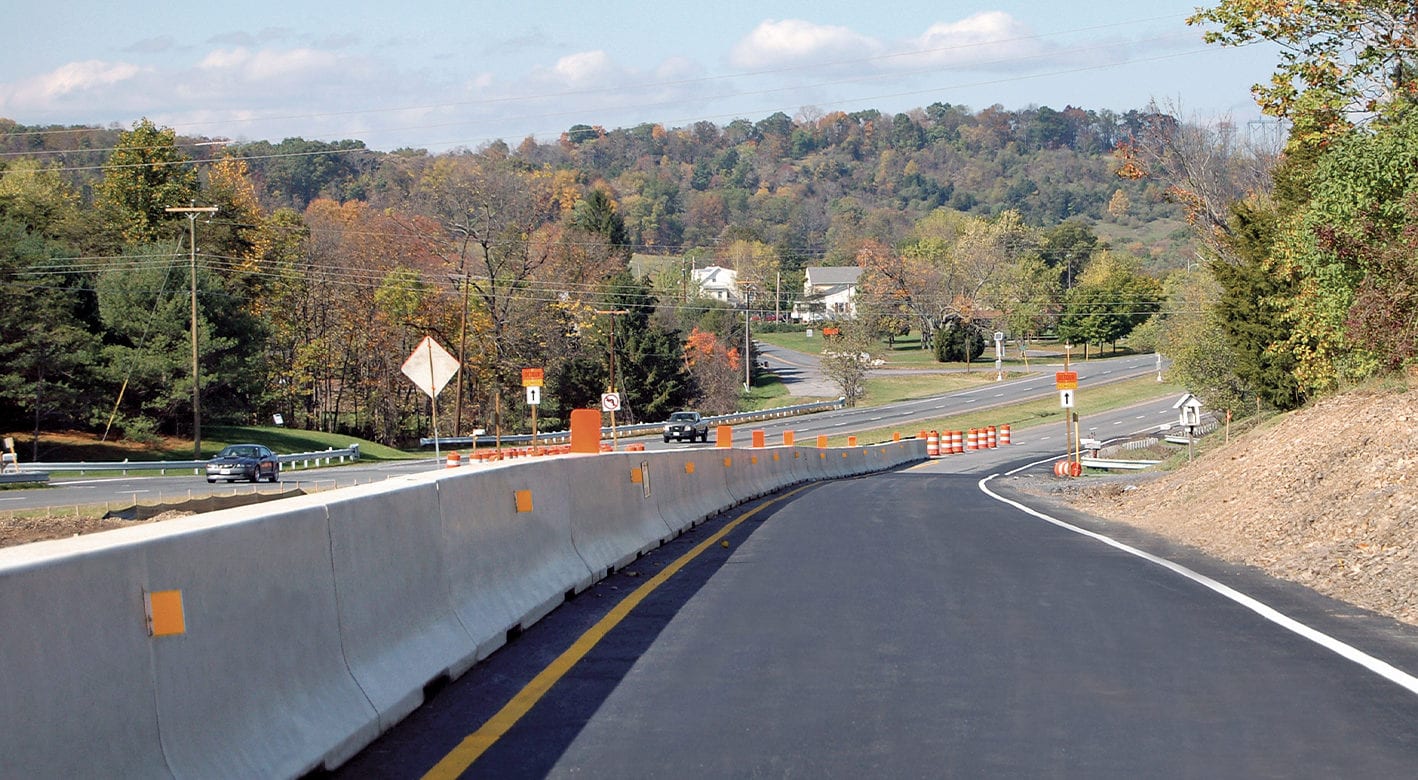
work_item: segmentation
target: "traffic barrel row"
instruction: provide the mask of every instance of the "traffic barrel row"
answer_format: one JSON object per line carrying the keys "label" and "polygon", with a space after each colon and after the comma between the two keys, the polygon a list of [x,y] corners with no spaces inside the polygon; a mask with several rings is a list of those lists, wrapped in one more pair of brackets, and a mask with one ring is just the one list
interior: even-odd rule
{"label": "traffic barrel row", "polygon": [[957,454],[984,449],[991,449],[1012,444],[1011,428],[1008,424],[999,426],[990,426],[962,431],[948,431],[943,433],[933,430],[919,432],[918,437],[926,440],[928,457],[937,457],[949,454]]}

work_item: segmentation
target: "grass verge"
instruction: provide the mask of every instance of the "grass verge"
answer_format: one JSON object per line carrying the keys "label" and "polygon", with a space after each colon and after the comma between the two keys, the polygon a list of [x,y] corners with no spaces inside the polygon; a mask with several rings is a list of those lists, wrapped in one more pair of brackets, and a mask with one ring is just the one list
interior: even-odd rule
{"label": "grass verge", "polygon": [[[922,420],[910,424],[910,430],[902,430],[899,426],[867,430],[854,433],[860,443],[890,441],[894,432],[900,432],[904,436],[913,436],[920,430],[966,430],[1007,424],[1016,429],[1053,423],[1062,426],[1065,418],[1057,397],[1051,396],[1037,400]],[[1154,399],[1160,396],[1185,392],[1181,386],[1168,383],[1158,383],[1152,376],[1089,387],[1081,391],[1081,404],[1074,410],[1080,414],[1081,424],[1086,430],[1088,415],[1119,408]],[[847,446],[846,434],[829,438],[829,446]]]}

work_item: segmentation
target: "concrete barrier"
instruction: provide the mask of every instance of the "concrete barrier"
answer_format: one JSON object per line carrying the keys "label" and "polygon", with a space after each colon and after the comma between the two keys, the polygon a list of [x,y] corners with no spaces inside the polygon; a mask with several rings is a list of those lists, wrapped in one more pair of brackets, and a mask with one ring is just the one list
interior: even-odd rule
{"label": "concrete barrier", "polygon": [[571,457],[520,461],[471,472],[442,472],[438,478],[440,512],[443,528],[444,559],[449,573],[449,588],[455,612],[477,647],[476,656],[480,660],[505,643],[508,630],[530,626],[561,603],[567,594],[582,591],[596,580],[573,544],[567,490]]}
{"label": "concrete barrier", "polygon": [[381,733],[422,704],[424,688],[433,680],[458,677],[475,662],[477,645],[458,620],[449,594],[438,483],[431,477],[419,476],[356,487],[326,497],[330,524],[330,541],[342,643],[349,669],[377,711]]}
{"label": "concrete barrier", "polygon": [[653,473],[652,488],[661,516],[672,531],[679,533],[720,512],[736,503],[736,498],[729,492],[722,463],[723,455],[715,451],[696,450],[679,452],[661,458],[667,464]]}
{"label": "concrete barrier", "polygon": [[[458,674],[505,642],[507,630],[530,625],[605,571],[713,513],[795,482],[890,468],[925,457],[923,441],[842,450],[786,447],[543,458],[448,470],[73,539],[0,549],[0,777],[205,777],[300,776],[344,761],[416,706],[430,680]],[[572,496],[574,485],[594,485],[594,495]]]}
{"label": "concrete barrier", "polygon": [[734,504],[746,502],[763,495],[763,491],[756,478],[749,468],[747,451],[728,449],[720,449],[722,471],[728,490],[735,500]]}
{"label": "concrete barrier", "polygon": [[766,450],[758,449],[735,451],[736,461],[742,467],[756,497],[763,496],[776,491],[780,486],[774,478],[771,458]]}
{"label": "concrete barrier", "polygon": [[145,626],[143,590],[147,583],[139,546],[148,537],[124,531],[0,549],[0,712],[0,778],[56,778],[158,777],[171,776],[162,749],[152,685],[152,643]]}
{"label": "concrete barrier", "polygon": [[563,461],[571,472],[563,488],[569,491],[572,542],[589,569],[599,577],[622,568],[642,554],[655,548],[675,534],[661,517],[659,508],[653,497],[653,488],[662,460],[638,452],[605,454]]}
{"label": "concrete barrier", "polygon": [[377,713],[348,670],[342,647],[327,512],[321,497],[308,496],[181,519],[152,527],[154,535],[136,551],[145,566],[147,591],[181,590],[186,632],[152,639],[151,660],[163,752],[177,777],[248,777],[299,776],[323,765],[337,766],[378,735]]}
{"label": "concrete barrier", "polygon": [[812,448],[795,446],[787,448],[791,454],[794,473],[799,482],[815,481],[823,478],[823,473],[821,467],[821,462],[817,456],[817,451]]}

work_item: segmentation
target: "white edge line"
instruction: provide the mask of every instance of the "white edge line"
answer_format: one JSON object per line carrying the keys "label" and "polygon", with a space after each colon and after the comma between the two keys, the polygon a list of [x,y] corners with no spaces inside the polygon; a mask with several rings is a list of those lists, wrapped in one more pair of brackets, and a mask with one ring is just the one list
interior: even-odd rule
{"label": "white edge line", "polygon": [[[1274,623],[1337,654],[1402,687],[1418,695],[1418,678],[1337,639],[1308,626],[1241,592],[1174,562],[1127,545],[1109,537],[1065,522],[995,493],[986,484],[1000,474],[993,474],[979,481],[978,486],[987,496],[1061,528],[1093,539],[1172,571],[1205,587]],[[1006,476],[1060,458],[1055,456],[1011,470]]]}

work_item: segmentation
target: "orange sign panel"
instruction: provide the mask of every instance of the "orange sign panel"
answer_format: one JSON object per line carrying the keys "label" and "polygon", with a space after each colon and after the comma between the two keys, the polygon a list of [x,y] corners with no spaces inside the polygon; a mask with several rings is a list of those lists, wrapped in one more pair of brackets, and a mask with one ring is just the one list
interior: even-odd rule
{"label": "orange sign panel", "polygon": [[543,368],[523,368],[521,374],[523,387],[539,387],[543,386],[544,372]]}
{"label": "orange sign panel", "polygon": [[1078,388],[1078,376],[1076,371],[1061,371],[1056,373],[1056,389],[1063,390],[1072,390]]}

